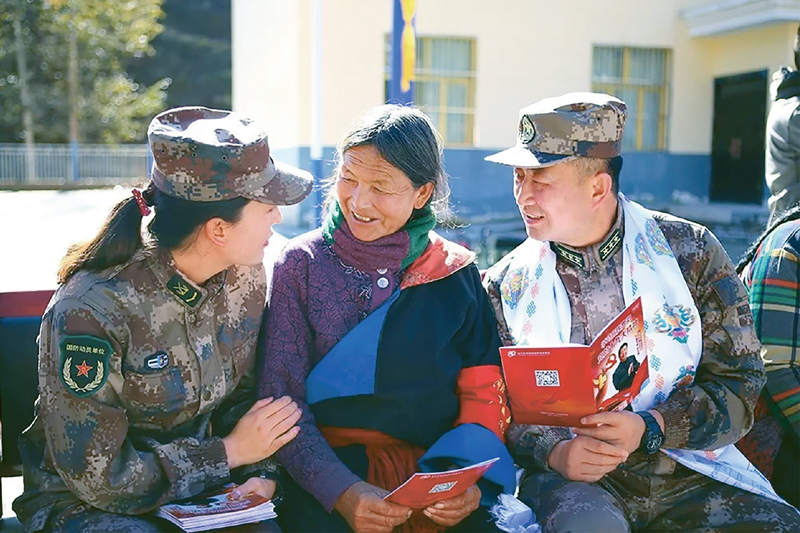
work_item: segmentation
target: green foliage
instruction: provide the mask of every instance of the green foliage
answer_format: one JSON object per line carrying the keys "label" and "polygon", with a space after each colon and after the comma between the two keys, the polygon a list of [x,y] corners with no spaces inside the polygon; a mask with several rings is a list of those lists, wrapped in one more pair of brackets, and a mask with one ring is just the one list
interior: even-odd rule
{"label": "green foliage", "polygon": [[36,142],[68,142],[70,109],[69,88],[69,42],[73,31],[77,42],[79,86],[77,104],[80,143],[113,143],[140,142],[144,140],[149,119],[165,106],[168,80],[155,80],[148,86],[136,83],[125,69],[131,60],[155,54],[151,42],[163,29],[160,23],[162,0],[0,0],[0,142],[21,142],[22,138],[22,110],[15,42],[12,24],[17,13],[22,14],[23,46],[27,60],[29,75],[28,84],[33,105]]}
{"label": "green foliage", "polygon": [[126,143],[141,141],[146,133],[145,129],[153,115],[164,108],[166,82],[156,83],[139,91],[139,85],[124,73],[117,73],[109,77],[100,77],[95,80],[93,93],[97,98],[91,107],[97,120],[83,122],[85,136],[107,144]]}

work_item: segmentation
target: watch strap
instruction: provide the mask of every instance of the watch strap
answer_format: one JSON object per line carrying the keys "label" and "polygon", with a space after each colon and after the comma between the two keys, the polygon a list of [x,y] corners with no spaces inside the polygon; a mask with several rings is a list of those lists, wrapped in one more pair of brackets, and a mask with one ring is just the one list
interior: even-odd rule
{"label": "watch strap", "polygon": [[657,421],[653,415],[647,411],[635,412],[645,421],[645,430],[640,441],[639,450],[649,454],[653,454],[657,452],[657,448],[652,450],[648,448],[648,444],[652,437],[655,436],[660,437],[660,443],[663,443],[664,439],[664,435]]}

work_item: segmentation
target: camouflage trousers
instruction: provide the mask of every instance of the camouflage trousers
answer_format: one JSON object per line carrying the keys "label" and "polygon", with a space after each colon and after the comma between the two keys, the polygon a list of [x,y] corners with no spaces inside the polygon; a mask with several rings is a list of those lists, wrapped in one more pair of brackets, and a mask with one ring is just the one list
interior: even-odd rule
{"label": "camouflage trousers", "polygon": [[800,513],[792,507],[727,485],[677,465],[676,472],[671,475],[640,475],[621,469],[612,472],[596,483],[572,482],[555,473],[526,473],[520,484],[519,498],[534,510],[545,533],[558,532],[637,532],[682,531],[725,532],[730,531],[767,532],[800,531]]}
{"label": "camouflage trousers", "polygon": [[[131,516],[105,512],[84,504],[79,504],[50,518],[47,526],[41,531],[50,531],[57,533],[176,533],[183,532],[179,527],[163,519],[150,515]],[[274,521],[266,521],[261,523],[247,524],[231,528],[215,529],[214,532],[244,533],[280,533],[280,529]]]}

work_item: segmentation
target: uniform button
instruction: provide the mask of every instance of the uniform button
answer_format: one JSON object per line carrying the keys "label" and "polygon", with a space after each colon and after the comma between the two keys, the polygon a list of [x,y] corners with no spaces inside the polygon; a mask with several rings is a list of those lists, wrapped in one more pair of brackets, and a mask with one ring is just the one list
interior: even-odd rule
{"label": "uniform button", "polygon": [[209,390],[205,390],[202,397],[204,401],[208,401],[210,400],[212,395],[210,391]]}
{"label": "uniform button", "polygon": [[385,289],[389,286],[389,281],[384,277],[380,277],[377,281],[377,286],[381,289]]}

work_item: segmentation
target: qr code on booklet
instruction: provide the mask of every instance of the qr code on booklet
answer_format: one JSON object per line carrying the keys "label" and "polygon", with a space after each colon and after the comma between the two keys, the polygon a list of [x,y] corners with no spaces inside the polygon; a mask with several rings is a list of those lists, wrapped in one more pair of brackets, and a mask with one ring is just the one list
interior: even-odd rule
{"label": "qr code on booklet", "polygon": [[560,385],[559,374],[557,370],[536,370],[535,373],[536,385],[540,387],[559,387]]}
{"label": "qr code on booklet", "polygon": [[448,482],[442,483],[436,485],[430,489],[429,493],[436,493],[445,492],[450,490],[456,485],[457,481],[452,482]]}

